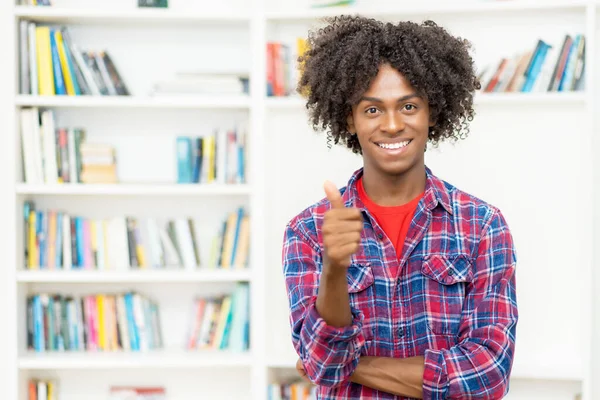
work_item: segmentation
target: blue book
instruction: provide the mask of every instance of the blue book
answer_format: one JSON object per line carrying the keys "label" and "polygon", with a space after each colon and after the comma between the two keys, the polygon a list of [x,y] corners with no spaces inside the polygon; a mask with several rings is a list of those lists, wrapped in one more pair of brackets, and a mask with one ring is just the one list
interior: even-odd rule
{"label": "blue book", "polygon": [[55,88],[57,95],[66,95],[66,88],[63,77],[60,61],[58,50],[56,42],[56,30],[50,30],[50,37],[51,49]]}
{"label": "blue book", "polygon": [[191,138],[187,137],[177,137],[177,143],[176,141],[177,151],[177,169],[178,173],[177,180],[178,183],[193,183],[193,158],[192,143]]}

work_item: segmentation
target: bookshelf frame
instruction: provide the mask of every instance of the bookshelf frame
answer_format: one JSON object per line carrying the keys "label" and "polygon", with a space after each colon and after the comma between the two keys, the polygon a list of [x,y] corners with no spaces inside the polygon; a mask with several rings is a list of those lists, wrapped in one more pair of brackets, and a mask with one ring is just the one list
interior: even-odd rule
{"label": "bookshelf frame", "polygon": [[[275,370],[294,370],[293,360],[267,359],[265,337],[268,313],[265,224],[267,220],[264,149],[267,114],[302,109],[302,101],[296,98],[269,98],[264,94],[266,85],[266,48],[268,26],[272,23],[305,21],[346,12],[347,7],[322,10],[267,10],[262,0],[254,0],[250,13],[184,13],[161,10],[131,10],[120,12],[92,9],[80,10],[17,6],[12,2],[0,2],[0,51],[14,61],[0,65],[0,130],[2,134],[0,144],[0,214],[3,227],[0,231],[0,250],[4,257],[0,277],[0,317],[11,328],[18,319],[17,291],[22,285],[52,283],[76,284],[117,283],[140,284],[162,282],[177,284],[221,282],[251,282],[251,353],[239,356],[224,353],[190,354],[175,352],[158,352],[154,354],[76,355],[29,355],[17,357],[18,329],[0,330],[0,371],[3,377],[5,398],[23,400],[24,394],[19,379],[20,372],[34,370],[138,368],[168,369],[173,368],[209,368],[246,367],[251,373],[250,399],[265,400],[269,373]],[[249,150],[253,162],[247,167],[253,183],[233,187],[211,186],[185,186],[165,184],[79,185],[31,185],[20,183],[18,125],[16,109],[28,106],[60,108],[180,109],[248,110],[252,139]],[[246,196],[249,200],[252,230],[250,270],[232,273],[209,273],[181,271],[139,272],[135,271],[82,273],[68,272],[17,271],[16,262],[19,251],[14,233],[19,231],[20,202],[23,196],[176,196]],[[18,23],[19,19],[66,24],[119,24],[170,25],[203,23],[217,25],[246,24],[250,27],[251,57],[251,96],[212,98],[82,97],[64,98],[18,95]],[[477,94],[476,101],[489,107],[518,105],[570,103],[584,108],[588,124],[591,128],[589,145],[590,161],[600,149],[596,117],[598,91],[595,76],[597,17],[600,10],[600,0],[566,0],[546,2],[515,0],[515,2],[474,4],[467,2],[440,5],[416,4],[413,9],[385,9],[365,13],[372,16],[477,13],[516,13],[520,11],[576,10],[586,16],[586,91],[577,93]],[[600,346],[594,343],[600,332],[600,301],[592,296],[600,287],[600,275],[589,265],[586,270],[589,281],[582,312],[589,317],[583,327],[586,354],[582,370],[565,377],[560,372],[542,369],[532,372],[538,366],[516,371],[513,375],[520,379],[542,381],[576,381],[582,383],[584,400],[600,395],[600,383],[591,380],[600,370]],[[597,265],[600,258],[600,215],[594,205],[594,230],[591,241],[595,250],[593,264]],[[600,176],[595,165],[589,165],[595,184],[593,201],[599,198]]]}

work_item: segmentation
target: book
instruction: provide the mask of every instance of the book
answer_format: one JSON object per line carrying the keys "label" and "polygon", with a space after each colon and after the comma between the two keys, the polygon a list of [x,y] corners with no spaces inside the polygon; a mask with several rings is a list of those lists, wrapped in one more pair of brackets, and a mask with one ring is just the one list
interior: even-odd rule
{"label": "book", "polygon": [[115,63],[106,49],[81,50],[73,40],[67,27],[63,26],[51,26],[41,25],[35,22],[20,21],[19,34],[20,90],[21,94],[40,95],[65,95],[69,96],[90,95],[130,95],[129,91]]}
{"label": "book", "polygon": [[[242,206],[226,214],[222,223],[216,228],[212,238],[200,238],[201,223],[193,217],[161,218],[142,218],[134,216],[111,216],[103,218],[91,218],[69,213],[60,209],[38,209],[34,202],[28,200],[23,203],[24,240],[23,249],[25,268],[31,270],[116,270],[139,269],[181,269],[194,270],[198,268],[217,269],[242,269],[248,266],[250,242],[250,217]],[[201,239],[208,239],[205,245],[201,245]]]}
{"label": "book", "polygon": [[581,91],[585,89],[585,36],[581,34],[571,35],[567,34],[560,45],[548,43],[542,39],[538,39],[533,47],[526,51],[503,57],[494,64],[485,65],[478,73],[478,78],[481,84],[481,91],[487,93],[512,92],[548,92]]}
{"label": "book", "polygon": [[38,353],[49,352],[94,351],[110,352],[117,351],[132,351],[136,352],[153,350],[162,348],[163,344],[158,304],[146,296],[136,292],[129,291],[122,293],[103,293],[75,296],[58,293],[40,293],[28,295],[26,301],[27,315],[26,328],[27,349]]}

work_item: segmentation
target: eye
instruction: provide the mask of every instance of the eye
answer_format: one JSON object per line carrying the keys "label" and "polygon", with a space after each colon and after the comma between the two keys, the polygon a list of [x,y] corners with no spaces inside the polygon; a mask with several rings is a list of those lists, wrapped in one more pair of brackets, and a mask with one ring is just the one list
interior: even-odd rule
{"label": "eye", "polygon": [[407,104],[403,107],[408,111],[414,111],[416,110],[416,106],[412,104]]}
{"label": "eye", "polygon": [[365,110],[365,112],[368,114],[374,114],[378,112],[376,111],[378,111],[376,107],[370,107]]}

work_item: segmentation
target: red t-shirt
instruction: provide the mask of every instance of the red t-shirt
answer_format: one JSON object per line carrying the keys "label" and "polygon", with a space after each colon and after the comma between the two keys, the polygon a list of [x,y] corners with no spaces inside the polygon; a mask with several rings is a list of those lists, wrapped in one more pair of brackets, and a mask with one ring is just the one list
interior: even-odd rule
{"label": "red t-shirt", "polygon": [[398,259],[400,259],[405,239],[417,206],[424,193],[422,193],[414,199],[405,204],[397,206],[381,206],[373,202],[367,195],[364,189],[362,177],[357,180],[357,186],[359,197],[369,212],[376,220],[391,241],[395,248]]}

